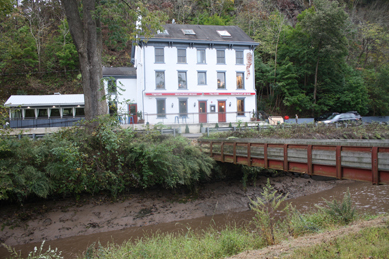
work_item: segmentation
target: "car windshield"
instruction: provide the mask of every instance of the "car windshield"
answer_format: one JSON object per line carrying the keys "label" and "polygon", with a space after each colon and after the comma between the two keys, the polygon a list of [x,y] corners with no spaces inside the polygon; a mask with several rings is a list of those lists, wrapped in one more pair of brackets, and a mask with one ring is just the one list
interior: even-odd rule
{"label": "car windshield", "polygon": [[330,120],[334,118],[337,114],[333,114],[326,119],[329,120]]}

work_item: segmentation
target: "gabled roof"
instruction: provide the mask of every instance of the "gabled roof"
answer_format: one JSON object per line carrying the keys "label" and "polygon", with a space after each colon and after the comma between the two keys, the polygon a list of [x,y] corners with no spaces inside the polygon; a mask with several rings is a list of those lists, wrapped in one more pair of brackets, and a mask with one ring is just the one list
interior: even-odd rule
{"label": "gabled roof", "polygon": [[[224,42],[228,44],[233,42],[238,43],[238,42],[256,45],[260,44],[253,40],[241,29],[237,26],[228,26],[206,25],[200,25],[178,24],[167,24],[163,26],[168,33],[161,32],[163,33],[155,34],[150,40],[154,39],[179,40],[202,41],[220,42]],[[226,37],[221,35],[218,31],[227,31],[231,36]],[[185,34],[184,31],[187,30],[193,30],[195,34]]]}
{"label": "gabled roof", "polygon": [[55,106],[67,106],[84,105],[84,94],[65,94],[63,95],[11,95],[4,105],[8,107],[25,107],[29,106],[32,107]]}

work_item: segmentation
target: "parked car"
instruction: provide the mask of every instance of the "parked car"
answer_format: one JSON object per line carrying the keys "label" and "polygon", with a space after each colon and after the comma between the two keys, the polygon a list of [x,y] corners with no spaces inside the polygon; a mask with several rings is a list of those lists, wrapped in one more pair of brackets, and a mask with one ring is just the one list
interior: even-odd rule
{"label": "parked car", "polygon": [[330,116],[327,120],[321,121],[321,122],[326,124],[335,123],[354,122],[359,122],[360,120],[355,114],[351,113],[342,113],[340,114],[335,114]]}
{"label": "parked car", "polygon": [[360,114],[356,111],[349,111],[345,113],[351,113],[355,115],[357,119],[361,120],[362,118]]}
{"label": "parked car", "polygon": [[317,122],[326,120],[331,116],[339,114],[338,112],[328,112],[330,113],[326,113],[316,118],[315,121],[317,121]]}

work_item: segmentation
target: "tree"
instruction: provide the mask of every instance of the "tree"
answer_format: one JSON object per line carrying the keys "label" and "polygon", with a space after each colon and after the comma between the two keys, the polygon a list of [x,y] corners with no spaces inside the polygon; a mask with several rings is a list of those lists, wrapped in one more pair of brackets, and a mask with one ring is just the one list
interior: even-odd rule
{"label": "tree", "polygon": [[311,40],[311,45],[316,51],[316,64],[315,68],[314,91],[313,98],[314,100],[313,113],[317,102],[318,80],[318,74],[320,61],[322,57],[336,55],[345,56],[347,53],[347,40],[345,36],[345,27],[348,16],[337,1],[319,0],[314,0],[314,6],[304,12],[302,16],[300,16],[301,21],[300,25],[303,31],[309,35]]}
{"label": "tree", "polygon": [[12,0],[0,0],[0,17],[3,16],[7,15],[7,14],[11,13],[14,7],[14,4],[16,4],[16,1]]}
{"label": "tree", "polygon": [[[130,39],[134,39],[137,34],[141,33],[148,36],[154,31],[161,29],[159,25],[159,19],[151,14],[141,3],[130,5],[124,1],[116,1],[84,0],[80,1],[74,0],[62,0],[71,34],[78,53],[82,78],[82,83],[85,101],[85,118],[89,120],[108,113],[108,109],[105,99],[104,101],[105,92],[102,86],[102,67],[101,63],[102,49],[102,30],[107,27],[111,29],[112,33],[118,33],[123,37],[119,40],[124,44]],[[142,21],[141,28],[135,29],[135,20],[142,16]]]}

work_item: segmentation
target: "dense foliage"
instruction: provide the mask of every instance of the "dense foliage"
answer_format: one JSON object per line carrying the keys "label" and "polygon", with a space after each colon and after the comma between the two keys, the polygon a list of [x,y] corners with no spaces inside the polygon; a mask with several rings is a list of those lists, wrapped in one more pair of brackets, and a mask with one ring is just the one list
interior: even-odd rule
{"label": "dense foliage", "polygon": [[89,193],[93,194],[105,191],[115,195],[130,188],[146,188],[157,185],[167,188],[172,188],[185,185],[190,185],[209,176],[214,165],[214,161],[201,152],[197,147],[190,145],[187,138],[162,135],[157,131],[150,130],[145,134],[136,133],[130,129],[118,130],[117,125],[108,119],[99,125],[91,134],[87,134],[84,128],[72,128],[47,136],[41,140],[35,141],[26,137],[19,140],[14,137],[4,137],[0,139],[0,200],[13,200],[22,201],[26,198],[32,196],[46,197],[50,195],[72,195],[82,193]]}

